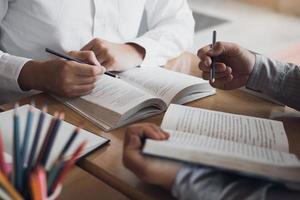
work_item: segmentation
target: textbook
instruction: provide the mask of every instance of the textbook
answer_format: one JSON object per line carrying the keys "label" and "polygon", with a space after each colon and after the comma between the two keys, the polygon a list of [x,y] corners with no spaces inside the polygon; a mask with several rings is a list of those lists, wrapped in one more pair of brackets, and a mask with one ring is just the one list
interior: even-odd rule
{"label": "textbook", "polygon": [[[78,146],[84,141],[86,141],[85,147],[79,157],[81,157],[89,153],[99,147],[109,142],[109,140],[100,136],[94,134],[85,130],[81,129],[77,135],[75,139],[65,155],[65,159],[69,159]],[[0,128],[3,135],[3,139],[5,156],[5,160],[9,163],[11,163],[13,154],[13,122],[14,110],[11,110],[0,113]],[[76,127],[68,122],[62,121],[55,140],[53,144],[53,147],[50,153],[49,158],[46,164],[46,169],[49,169],[64,147],[68,139],[74,131]],[[16,110],[20,118],[19,123],[20,131],[20,141],[22,144],[24,137],[24,132],[26,125],[26,121],[27,115],[30,105],[25,105],[20,107]],[[40,139],[38,145],[34,147],[36,153],[40,152],[42,145],[51,121],[53,117],[52,115],[45,113],[44,122],[41,131]],[[31,131],[29,135],[28,145],[32,146],[36,129],[41,111],[33,106],[32,109],[33,114],[32,123],[32,127]],[[22,159],[28,160],[29,155],[27,154],[26,158]]]}
{"label": "textbook", "polygon": [[183,104],[201,98],[215,94],[215,90],[210,86],[209,82],[199,78],[172,71],[159,67],[138,67],[118,74],[119,78],[115,78],[105,75],[100,76],[95,89],[91,94],[78,98],[69,99],[63,98],[57,98],[62,102],[76,111],[106,131],[111,130],[165,111],[170,103]]}
{"label": "textbook", "polygon": [[273,120],[226,113],[171,104],[168,109],[161,125],[162,129],[170,133],[170,138],[165,141],[158,141],[147,139],[143,149],[143,153],[150,155],[199,164],[229,171],[237,172],[242,174],[271,180],[299,186],[300,182],[300,162],[296,155],[289,153],[289,146],[287,137],[282,122]]}

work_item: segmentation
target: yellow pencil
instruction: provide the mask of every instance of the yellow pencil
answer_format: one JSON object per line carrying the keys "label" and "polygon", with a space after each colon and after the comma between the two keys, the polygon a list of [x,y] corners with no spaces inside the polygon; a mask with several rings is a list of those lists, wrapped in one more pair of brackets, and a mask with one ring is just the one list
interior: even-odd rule
{"label": "yellow pencil", "polygon": [[0,182],[2,186],[9,194],[14,200],[23,200],[23,198],[21,196],[15,189],[4,175],[1,171],[0,174]]}

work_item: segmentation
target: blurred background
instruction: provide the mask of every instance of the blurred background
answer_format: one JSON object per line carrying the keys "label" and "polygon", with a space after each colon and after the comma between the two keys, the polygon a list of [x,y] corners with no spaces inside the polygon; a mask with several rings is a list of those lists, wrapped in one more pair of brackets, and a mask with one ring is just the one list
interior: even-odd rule
{"label": "blurred background", "polygon": [[217,29],[218,35],[218,40],[236,42],[247,48],[262,54],[285,61],[292,62],[300,64],[300,0],[187,0],[194,13],[194,17],[196,21],[195,38],[193,49],[190,50],[195,53],[198,48],[211,42],[212,31]]}

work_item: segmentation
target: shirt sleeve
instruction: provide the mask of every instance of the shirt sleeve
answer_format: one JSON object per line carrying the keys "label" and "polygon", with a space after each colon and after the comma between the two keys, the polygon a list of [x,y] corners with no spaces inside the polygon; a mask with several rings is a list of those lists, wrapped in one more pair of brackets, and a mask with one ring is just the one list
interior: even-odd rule
{"label": "shirt sleeve", "polygon": [[146,54],[142,66],[154,66],[152,65],[160,66],[164,65],[168,60],[177,56],[182,52],[190,48],[192,44],[193,40],[194,28],[195,23],[193,18],[192,13],[188,5],[186,0],[146,0],[145,9],[147,16],[148,29],[150,30],[143,35],[129,42],[135,43],[145,48]]}
{"label": "shirt sleeve", "polygon": [[219,199],[226,200],[238,200],[242,199],[249,200],[262,200],[267,199],[268,192],[272,187],[276,186],[266,181],[262,181],[257,179],[244,178],[233,174],[227,173],[212,169],[203,167],[189,166],[184,166],[178,173],[174,184],[172,190],[172,195],[176,198],[182,200],[192,200],[196,199],[207,200],[215,200]]}
{"label": "shirt sleeve", "polygon": [[284,63],[256,54],[256,62],[252,73],[250,77],[247,84],[247,88],[263,93],[281,102],[290,107],[300,110],[300,86],[299,88],[300,80],[300,67],[294,64]]}
{"label": "shirt sleeve", "polygon": [[[6,96],[6,98],[12,94],[16,95],[18,93],[24,93],[19,86],[18,82],[18,78],[23,65],[30,59],[14,56],[4,52],[0,49],[0,93]],[[0,25],[7,12],[8,6],[8,0],[4,0],[0,1]],[[0,33],[1,35],[1,31],[0,29]]]}

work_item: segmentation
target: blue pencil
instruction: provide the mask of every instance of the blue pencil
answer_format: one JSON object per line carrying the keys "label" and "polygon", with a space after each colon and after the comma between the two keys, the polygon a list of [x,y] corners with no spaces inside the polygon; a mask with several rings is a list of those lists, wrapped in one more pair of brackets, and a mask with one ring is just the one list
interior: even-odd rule
{"label": "blue pencil", "polygon": [[27,116],[25,131],[23,139],[22,150],[21,149],[22,154],[21,156],[22,164],[23,169],[26,164],[27,153],[29,140],[32,126],[33,114],[33,103],[32,103],[28,111]]}
{"label": "blue pencil", "polygon": [[13,164],[14,173],[13,182],[16,188],[20,191],[22,183],[21,178],[21,174],[22,168],[21,164],[20,151],[20,140],[19,135],[20,131],[19,122],[19,117],[17,111],[17,110],[19,106],[17,103],[15,106],[14,114],[13,132],[13,144],[14,166]]}
{"label": "blue pencil", "polygon": [[31,170],[34,165],[34,163],[35,153],[39,143],[41,133],[41,129],[42,131],[45,115],[46,112],[47,114],[47,105],[44,105],[41,113],[40,114],[37,127],[35,133],[33,143],[31,147],[31,149],[28,161],[28,169]]}

